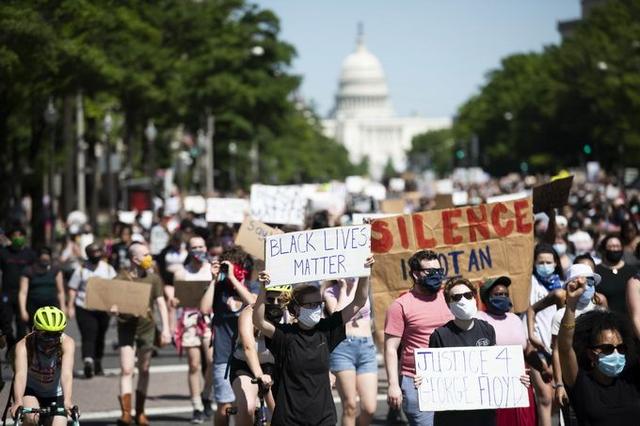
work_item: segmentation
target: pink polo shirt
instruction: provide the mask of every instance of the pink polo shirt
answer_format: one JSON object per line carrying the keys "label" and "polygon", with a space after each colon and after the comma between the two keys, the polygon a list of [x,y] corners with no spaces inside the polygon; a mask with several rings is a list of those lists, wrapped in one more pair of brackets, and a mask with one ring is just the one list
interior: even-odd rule
{"label": "pink polo shirt", "polygon": [[401,338],[401,344],[402,350],[400,372],[403,376],[415,377],[415,361],[414,350],[418,348],[428,348],[430,336],[435,329],[442,326],[453,318],[444,298],[442,289],[436,295],[423,295],[412,289],[395,300],[387,310],[385,322],[385,334]]}

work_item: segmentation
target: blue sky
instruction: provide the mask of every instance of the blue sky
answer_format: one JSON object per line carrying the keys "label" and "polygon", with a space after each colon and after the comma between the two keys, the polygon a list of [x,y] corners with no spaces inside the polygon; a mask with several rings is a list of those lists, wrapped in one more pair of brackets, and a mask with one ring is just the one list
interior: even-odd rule
{"label": "blue sky", "polygon": [[542,50],[543,46],[560,42],[556,22],[575,18],[580,15],[580,0],[289,0],[254,0],[262,7],[274,10],[281,20],[282,38],[295,46],[298,53],[292,71],[303,76],[302,95],[314,101],[319,112],[324,116],[332,106],[342,60],[354,49],[358,21],[364,22],[365,44],[381,61],[385,71],[393,105],[399,115],[416,113],[430,117],[452,116],[458,107],[482,85],[487,72],[498,67],[501,58],[512,53]]}

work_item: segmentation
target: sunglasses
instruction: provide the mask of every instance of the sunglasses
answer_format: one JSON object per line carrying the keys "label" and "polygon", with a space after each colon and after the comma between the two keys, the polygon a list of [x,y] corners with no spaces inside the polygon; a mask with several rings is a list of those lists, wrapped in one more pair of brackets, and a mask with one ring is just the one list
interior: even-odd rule
{"label": "sunglasses", "polygon": [[437,275],[437,274],[444,275],[444,269],[442,268],[423,268],[425,269],[420,269],[419,272],[423,272],[426,276],[430,276]]}
{"label": "sunglasses", "polygon": [[612,344],[601,344],[599,345],[595,345],[590,348],[593,349],[598,349],[601,353],[605,355],[609,355],[613,353],[615,349],[620,354],[625,354],[627,350],[627,345],[625,344],[614,345]]}
{"label": "sunglasses", "polygon": [[454,302],[458,302],[462,299],[463,295],[465,299],[470,300],[474,298],[474,293],[470,291],[468,291],[468,292],[451,295],[450,297]]}

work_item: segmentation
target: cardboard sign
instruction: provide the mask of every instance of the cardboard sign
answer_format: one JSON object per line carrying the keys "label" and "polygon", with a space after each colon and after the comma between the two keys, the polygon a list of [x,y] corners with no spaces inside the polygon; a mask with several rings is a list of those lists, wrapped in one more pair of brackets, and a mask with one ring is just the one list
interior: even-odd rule
{"label": "cardboard sign", "polygon": [[528,307],[533,258],[533,223],[532,202],[531,197],[509,202],[430,211],[374,220],[372,224],[372,251],[376,260],[372,275],[372,289],[377,329],[383,329],[385,314],[389,305],[402,293],[410,289],[413,283],[409,271],[408,260],[417,250],[428,249],[436,252],[447,277],[463,276],[475,282],[502,275],[508,275],[512,281],[510,292],[515,312],[524,312]]}
{"label": "cardboard sign", "polygon": [[250,203],[251,216],[265,223],[284,224],[296,225],[300,226],[304,225],[307,202],[308,201],[305,188],[299,185],[286,185],[276,186],[253,184],[251,187],[251,198]]}
{"label": "cardboard sign", "polygon": [[496,409],[529,406],[528,390],[520,381],[520,376],[526,374],[522,346],[475,346],[467,347],[415,349],[416,375],[424,377],[418,390],[419,406],[421,411]]}
{"label": "cardboard sign", "polygon": [[283,232],[277,228],[273,228],[257,220],[249,218],[246,218],[242,224],[236,237],[235,244],[242,247],[245,251],[257,259],[264,260],[264,242],[266,237],[271,235],[282,234]]}
{"label": "cardboard sign", "polygon": [[403,214],[405,207],[405,199],[389,199],[387,200],[382,200],[380,203],[380,212],[388,214]]}
{"label": "cardboard sign", "polygon": [[567,204],[569,195],[573,181],[573,175],[565,178],[559,179],[537,186],[533,188],[533,199],[534,213],[545,212],[553,208],[560,208]]}
{"label": "cardboard sign", "polygon": [[322,280],[364,276],[370,275],[371,268],[365,268],[365,262],[371,251],[371,225],[354,226],[337,227],[267,236],[265,240],[265,270],[269,272],[272,285],[291,284]]}
{"label": "cardboard sign", "polygon": [[86,309],[109,312],[112,306],[116,305],[120,314],[129,314],[137,316],[142,316],[146,315],[150,308],[149,303],[151,292],[151,284],[124,280],[111,280],[94,277],[90,277],[87,283],[86,296]]}
{"label": "cardboard sign", "polygon": [[177,281],[174,283],[175,289],[175,296],[179,301],[180,306],[188,308],[199,308],[201,300],[211,281]]}
{"label": "cardboard sign", "polygon": [[454,207],[453,199],[452,194],[436,194],[435,197],[435,209],[444,209]]}
{"label": "cardboard sign", "polygon": [[511,194],[505,194],[493,196],[487,198],[487,203],[494,203],[511,201],[519,199],[528,197],[531,193],[524,191],[519,192]]}
{"label": "cardboard sign", "polygon": [[192,212],[196,214],[202,214],[206,212],[206,202],[204,197],[198,195],[196,196],[186,196],[184,199],[184,210],[187,212]]}
{"label": "cardboard sign", "polygon": [[249,211],[249,201],[241,198],[208,198],[206,203],[207,207],[206,214],[206,218],[207,222],[234,223],[242,223]]}

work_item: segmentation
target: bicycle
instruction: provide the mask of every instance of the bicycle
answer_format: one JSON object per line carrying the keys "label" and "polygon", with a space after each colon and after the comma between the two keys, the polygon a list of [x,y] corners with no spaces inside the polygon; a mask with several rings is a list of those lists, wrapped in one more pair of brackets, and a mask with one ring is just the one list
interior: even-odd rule
{"label": "bicycle", "polygon": [[254,418],[254,426],[266,426],[269,424],[268,419],[268,409],[266,405],[265,398],[269,391],[269,388],[265,387],[261,380],[256,379],[252,379],[250,383],[258,385],[258,391],[259,405],[260,406],[256,407]]}
{"label": "bicycle", "polygon": [[[34,414],[38,415],[38,425],[43,425],[47,424],[46,420],[57,415],[67,415],[65,407],[58,407],[55,403],[50,406],[41,408],[35,408],[19,407],[14,418],[14,426],[21,426],[23,423],[24,417],[29,414]],[[80,426],[79,419],[80,416],[78,406],[74,406],[70,411],[70,415],[72,422],[72,426]]]}

